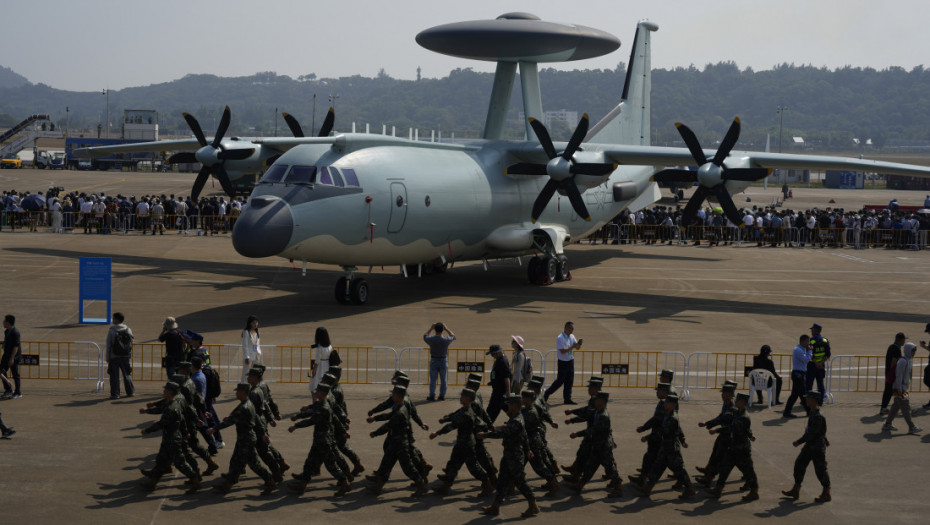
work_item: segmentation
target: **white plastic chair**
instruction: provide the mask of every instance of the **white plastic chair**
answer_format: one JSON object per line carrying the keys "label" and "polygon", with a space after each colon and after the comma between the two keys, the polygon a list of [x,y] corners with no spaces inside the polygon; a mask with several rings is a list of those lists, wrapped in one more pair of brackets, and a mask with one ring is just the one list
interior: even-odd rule
{"label": "white plastic chair", "polygon": [[759,391],[767,393],[768,408],[772,408],[775,390],[775,380],[773,375],[770,371],[762,369],[755,369],[750,372],[749,379],[749,406],[751,407],[755,398],[755,393]]}

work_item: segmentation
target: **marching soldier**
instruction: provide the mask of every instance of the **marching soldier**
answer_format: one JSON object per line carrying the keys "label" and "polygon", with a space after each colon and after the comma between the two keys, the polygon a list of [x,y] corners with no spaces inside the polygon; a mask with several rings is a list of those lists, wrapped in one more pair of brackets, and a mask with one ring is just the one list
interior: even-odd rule
{"label": "marching soldier", "polygon": [[820,403],[823,395],[815,390],[805,393],[805,402],[809,410],[808,424],[802,437],[792,443],[794,447],[803,446],[796,460],[794,467],[794,478],[795,482],[792,488],[781,493],[790,498],[797,499],[801,496],[799,492],[808,464],[813,461],[816,475],[823,488],[821,495],[814,499],[818,502],[828,502],[832,500],[830,489],[831,485],[825,455],[826,448],[830,443],[826,437],[827,427],[826,421],[820,410]]}
{"label": "marching soldier", "polygon": [[[471,407],[476,417],[475,433],[476,437],[475,447],[476,459],[481,467],[488,475],[491,484],[496,486],[498,470],[492,458],[485,445],[485,439],[479,436],[481,432],[490,431],[493,427],[492,421],[485,410],[482,397],[479,390],[481,386],[481,374],[470,373],[465,388],[471,390],[475,391],[475,399],[472,403]],[[440,423],[445,422],[440,419]]]}
{"label": "marching soldier", "polygon": [[643,485],[651,467],[658,455],[661,444],[661,439],[660,434],[661,428],[660,424],[665,415],[665,400],[670,393],[671,384],[664,382],[659,382],[656,387],[655,390],[658,401],[651,418],[642,428],[651,429],[651,433],[647,436],[643,437],[641,440],[647,444],[647,450],[643,457],[638,476],[629,476],[629,480],[633,483],[639,485]]}
{"label": "marching soldier", "polygon": [[549,463],[546,451],[547,446],[543,437],[544,425],[537,407],[535,403],[537,395],[533,390],[528,388],[521,393],[523,407],[521,411],[528,437],[529,446],[532,453],[530,463],[534,471],[548,482],[543,486],[548,490],[548,495],[553,496],[559,491],[559,485],[556,475],[556,465]]}
{"label": "marching soldier", "polygon": [[156,459],[156,466],[151,470],[142,469],[142,473],[147,479],[140,484],[147,490],[154,490],[161,477],[170,470],[172,464],[182,473],[187,476],[190,484],[187,494],[197,493],[201,485],[201,477],[196,468],[196,462],[193,469],[184,455],[189,454],[186,434],[187,429],[183,413],[183,408],[177,399],[180,386],[174,382],[168,382],[163,389],[163,395],[167,403],[162,412],[159,421],[141,430],[143,435],[162,430],[163,434],[161,444]]}
{"label": "marching soldier", "polygon": [[472,404],[475,400],[475,390],[462,389],[460,397],[461,408],[449,415],[445,416],[439,421],[449,422],[437,431],[430,434],[429,439],[434,439],[438,436],[456,430],[456,440],[449,461],[444,469],[444,473],[436,476],[442,483],[435,487],[434,491],[440,494],[447,494],[451,487],[460,468],[464,464],[472,475],[482,482],[482,495],[490,495],[492,488],[488,475],[478,463],[475,454],[475,426],[477,417],[472,409]]}
{"label": "marching soldier", "polygon": [[[433,466],[426,461],[417,447],[413,444],[415,440],[412,430],[412,426],[408,424],[408,445],[410,454],[414,464],[424,479],[427,477]],[[416,407],[410,398],[405,394],[404,404],[406,405],[408,415],[408,419],[412,420],[422,429],[428,431],[429,427],[422,420],[419,415]],[[390,395],[387,399],[368,412],[369,418],[369,423],[372,422],[372,415],[392,407],[394,403]],[[392,384],[398,386],[409,387],[409,377],[404,373],[398,370],[392,379]],[[370,481],[374,481],[374,476],[365,476]]]}
{"label": "marching soldier", "polygon": [[331,374],[332,376],[330,396],[334,401],[336,410],[333,411],[335,417],[334,426],[335,441],[336,447],[340,453],[352,463],[353,469],[346,474],[352,478],[358,475],[365,470],[358,455],[352,450],[348,444],[348,431],[350,420],[348,416],[347,407],[340,381],[342,371],[341,366],[331,365],[323,379],[329,382],[326,375]]}
{"label": "marching soldier", "polygon": [[[249,398],[253,405],[265,435],[268,436],[268,426],[276,427],[277,423],[264,395],[264,391],[259,385],[261,378],[261,374],[259,370],[253,367],[248,371],[247,378],[248,383],[251,387]],[[290,468],[276,448],[271,445],[270,440],[261,439],[257,441],[256,448],[259,456],[273,474],[274,480],[278,483],[283,482],[283,473]]]}
{"label": "marching soldier", "polygon": [[407,395],[406,387],[399,385],[395,385],[392,391],[392,399],[393,403],[391,412],[370,417],[368,422],[377,421],[386,421],[385,424],[369,434],[372,438],[385,433],[384,456],[378,469],[373,475],[372,484],[367,488],[375,493],[380,493],[388,479],[395,463],[399,462],[403,471],[416,484],[416,490],[413,495],[420,496],[426,493],[427,485],[416,466],[411,455],[411,447],[409,443],[410,427],[410,418],[408,406],[405,402]]}
{"label": "marching soldier", "polygon": [[[540,416],[540,420],[544,423],[540,425],[540,433],[544,446],[543,450],[547,457],[548,463],[554,467],[558,465],[547,442],[547,429],[545,424],[549,424],[554,429],[558,429],[558,423],[554,422],[551,416],[548,403],[541,394],[544,381],[544,377],[536,375],[532,377],[527,386],[530,389],[536,393],[535,405]],[[542,488],[548,488],[547,485]]]}
{"label": "marching soldier", "polygon": [[[590,427],[595,410],[594,401],[603,384],[603,378],[599,377],[590,377],[588,385],[588,390],[589,398],[588,402],[585,406],[574,409],[567,409],[564,414],[576,416],[565,421],[566,425],[581,422],[586,422],[587,426]],[[577,483],[580,479],[582,472],[590,454],[591,446],[591,440],[585,437],[579,445],[574,463],[568,467],[562,466],[563,469],[570,474],[565,479],[571,483]]]}
{"label": "marching soldier", "polygon": [[[695,467],[704,476],[698,476],[694,479],[708,488],[718,472],[720,464],[730,444],[730,432],[718,432],[713,447],[712,452],[705,467]],[[722,406],[720,415],[708,421],[698,423],[699,427],[711,429],[717,426],[727,427],[731,424],[734,414],[731,410],[734,406],[733,399],[737,383],[728,380],[722,385],[721,392]]]}
{"label": "marching soldier", "polygon": [[539,509],[535,496],[526,482],[524,469],[526,460],[533,455],[528,446],[528,438],[523,423],[521,412],[521,396],[511,395],[506,399],[507,413],[510,419],[502,426],[495,428],[492,432],[478,434],[482,438],[502,438],[504,450],[500,465],[496,496],[492,504],[487,507],[482,507],[482,511],[488,515],[495,516],[499,514],[499,509],[511,486],[515,486],[528,499],[528,508],[520,516],[527,517],[539,514]]}
{"label": "marching soldier", "polygon": [[336,498],[348,493],[350,485],[343,470],[336,459],[333,424],[336,419],[328,402],[327,397],[331,391],[330,385],[322,381],[317,387],[313,394],[314,403],[307,412],[307,416],[288,428],[288,432],[292,433],[298,428],[314,426],[313,442],[304,464],[303,471],[299,474],[293,474],[294,480],[288,485],[295,491],[302,494],[311,479],[313,470],[323,463],[336,480],[339,489],[335,494]]}
{"label": "marching soldier", "polygon": [[278,406],[274,400],[269,387],[268,383],[263,380],[263,377],[266,370],[266,366],[260,363],[256,363],[252,367],[259,371],[259,386],[262,390],[265,398],[265,400],[272,415],[276,421],[280,421],[282,418],[280,414]]}
{"label": "marching soldier", "polygon": [[598,467],[602,466],[611,481],[608,497],[622,497],[622,491],[620,479],[617,469],[613,452],[614,446],[609,415],[606,410],[609,394],[599,390],[595,395],[594,404],[594,409],[586,429],[579,432],[574,432],[569,436],[573,439],[580,436],[589,441],[589,450],[579,481],[573,488],[580,493],[593,476]]}
{"label": "marching soldier", "polygon": [[751,501],[759,499],[758,491],[759,487],[751,456],[751,442],[756,440],[751,431],[751,422],[746,409],[750,398],[748,394],[741,393],[736,396],[735,413],[729,425],[710,430],[711,433],[730,434],[729,443],[726,451],[721,460],[719,470],[719,478],[715,487],[708,492],[715,498],[719,498],[729,475],[735,465],[742,473],[746,481],[744,487],[748,488],[750,492],[743,497],[743,501]]}
{"label": "marching soldier", "polygon": [[681,447],[685,446],[677,412],[678,398],[677,394],[670,394],[665,397],[664,404],[664,414],[651,419],[647,424],[637,428],[637,432],[641,433],[651,428],[659,427],[659,437],[660,441],[658,453],[648,472],[646,483],[640,486],[641,493],[645,496],[649,496],[654,486],[666,468],[672,470],[678,481],[684,485],[684,489],[678,499],[687,499],[695,494],[690,478],[684,467],[681,451]]}
{"label": "marching soldier", "polygon": [[[264,431],[264,427],[258,417],[250,398],[251,385],[244,383],[239,383],[236,388],[236,397],[240,403],[218,426],[219,430],[236,425],[237,439],[230,462],[228,474],[223,474],[224,482],[214,488],[218,491],[225,493],[230,491],[237,482],[246,465],[256,474],[264,480],[265,484],[262,495],[269,495],[277,486],[272,474],[259,462],[256,445],[259,440],[265,440],[269,439]],[[206,431],[211,434],[217,429],[211,428]]]}

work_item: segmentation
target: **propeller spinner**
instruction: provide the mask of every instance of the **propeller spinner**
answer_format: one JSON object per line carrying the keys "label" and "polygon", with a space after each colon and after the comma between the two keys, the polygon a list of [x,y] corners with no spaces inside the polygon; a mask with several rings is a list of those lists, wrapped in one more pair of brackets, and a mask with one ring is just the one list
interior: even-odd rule
{"label": "propeller spinner", "polygon": [[738,140],[740,131],[740,120],[735,118],[712,160],[708,161],[693,131],[681,123],[675,123],[678,131],[699,167],[697,171],[678,169],[666,169],[656,174],[653,179],[659,182],[696,182],[700,184],[683,211],[682,225],[686,226],[694,222],[698,210],[706,198],[710,196],[716,197],[728,219],[736,225],[742,225],[741,217],[725,184],[727,180],[742,181],[756,181],[764,178],[769,174],[769,170],[764,168],[727,168],[723,163]]}
{"label": "propeller spinner", "polygon": [[574,179],[576,175],[606,176],[614,171],[618,165],[610,163],[584,163],[576,162],[573,157],[587,133],[589,125],[588,115],[584,114],[561,156],[557,153],[550,136],[543,123],[530,117],[529,122],[543,148],[550,160],[547,164],[529,163],[520,163],[509,166],[504,173],[518,175],[547,175],[551,178],[546,184],[535,201],[532,210],[532,222],[536,222],[557,190],[562,190],[568,197],[575,212],[587,222],[591,219]]}

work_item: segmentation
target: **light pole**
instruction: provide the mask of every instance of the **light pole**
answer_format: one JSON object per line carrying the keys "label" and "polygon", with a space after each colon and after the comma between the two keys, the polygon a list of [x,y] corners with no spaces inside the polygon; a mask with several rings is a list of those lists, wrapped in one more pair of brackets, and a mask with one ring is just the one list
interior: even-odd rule
{"label": "light pole", "polygon": [[106,138],[109,140],[110,136],[109,107],[109,89],[102,89],[102,93],[106,98]]}
{"label": "light pole", "polygon": [[778,105],[776,111],[779,115],[780,119],[779,131],[778,146],[778,152],[781,153],[782,151],[782,139],[783,119],[783,115],[785,111],[789,109],[786,105]]}
{"label": "light pole", "polygon": [[340,98],[340,95],[332,94],[331,93],[328,98],[330,105],[334,110],[335,106],[336,99]]}

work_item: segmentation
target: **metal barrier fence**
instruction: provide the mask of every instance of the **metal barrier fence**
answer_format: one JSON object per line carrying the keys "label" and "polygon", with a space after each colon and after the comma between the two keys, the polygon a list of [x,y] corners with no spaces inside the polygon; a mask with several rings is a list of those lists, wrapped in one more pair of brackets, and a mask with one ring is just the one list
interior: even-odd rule
{"label": "metal barrier fence", "polygon": [[12,230],[25,229],[32,231],[48,228],[57,233],[69,232],[78,230],[88,233],[113,233],[150,232],[159,231],[201,235],[213,233],[230,233],[238,216],[232,215],[142,215],[107,212],[102,214],[74,212],[22,211],[1,211],[0,216],[0,229],[8,228]]}
{"label": "metal barrier fence", "polygon": [[96,343],[87,341],[62,342],[21,341],[22,358],[19,369],[21,377],[27,379],[59,379],[92,380],[96,382],[95,392],[101,392],[103,387],[104,365],[104,358],[99,347]]}
{"label": "metal barrier fence", "polygon": [[[710,389],[719,389],[725,380],[737,381],[738,389],[749,389],[748,374],[752,367],[754,354],[724,353],[694,352],[688,356],[685,368],[684,392],[686,398],[691,398],[691,390]],[[787,387],[790,391],[790,383],[791,355],[787,354],[771,354],[772,359],[775,364],[775,368],[785,383],[783,389]]]}
{"label": "metal barrier fence", "polygon": [[[460,386],[466,384],[468,373],[490,374],[494,359],[490,356],[486,355],[487,349],[465,348],[448,348],[448,369],[447,378],[450,386]],[[397,369],[402,370],[410,377],[411,384],[428,384],[430,359],[429,349],[425,347],[407,347],[402,349],[398,356]],[[524,351],[531,360],[535,375],[545,368],[543,355],[537,349],[525,349]]]}
{"label": "metal barrier fence", "polygon": [[[584,387],[591,376],[600,376],[604,378],[604,386],[616,388],[654,388],[658,381],[658,376],[662,369],[674,370],[679,378],[685,374],[687,361],[685,354],[678,352],[638,351],[610,351],[584,350],[574,352],[575,370],[573,387]],[[551,350],[546,354],[543,374],[546,378],[545,384],[551,384],[557,377],[557,350]]]}
{"label": "metal barrier fence", "polygon": [[[592,375],[604,377],[607,388],[654,388],[662,368],[675,371],[683,400],[689,400],[693,390],[715,390],[726,380],[736,381],[739,389],[748,389],[748,376],[755,354],[695,352],[687,356],[681,352],[584,350],[575,352],[575,373],[573,387],[583,387]],[[102,392],[105,383],[106,356],[97,343],[88,341],[66,342],[23,341],[20,373],[24,379],[71,379],[95,381],[95,391]],[[429,379],[429,350],[423,347],[406,347],[398,353],[394,348],[383,346],[335,346],[342,360],[342,382],[348,384],[388,384],[395,369],[405,370],[413,384],[427,384]],[[885,386],[884,356],[837,355],[827,363],[825,385],[827,401],[833,402],[833,394],[845,392],[881,392]],[[267,368],[265,379],[270,382],[307,383],[316,350],[308,346],[288,346],[262,345],[262,362]],[[469,373],[489,373],[494,361],[483,348],[449,348],[448,382],[450,386],[463,386]],[[162,361],[165,346],[160,343],[138,343],[133,345],[131,360],[133,381],[166,381]],[[230,344],[203,345],[213,368],[220,372],[221,379],[228,382],[239,382],[243,365],[240,345]],[[557,350],[551,350],[544,355],[536,349],[526,349],[527,357],[531,359],[535,374],[545,376],[545,387],[557,378]],[[924,371],[930,362],[927,356],[914,357],[910,390],[915,393],[930,391],[923,381]],[[784,381],[783,390],[790,390],[791,354],[772,354],[775,368]]]}

